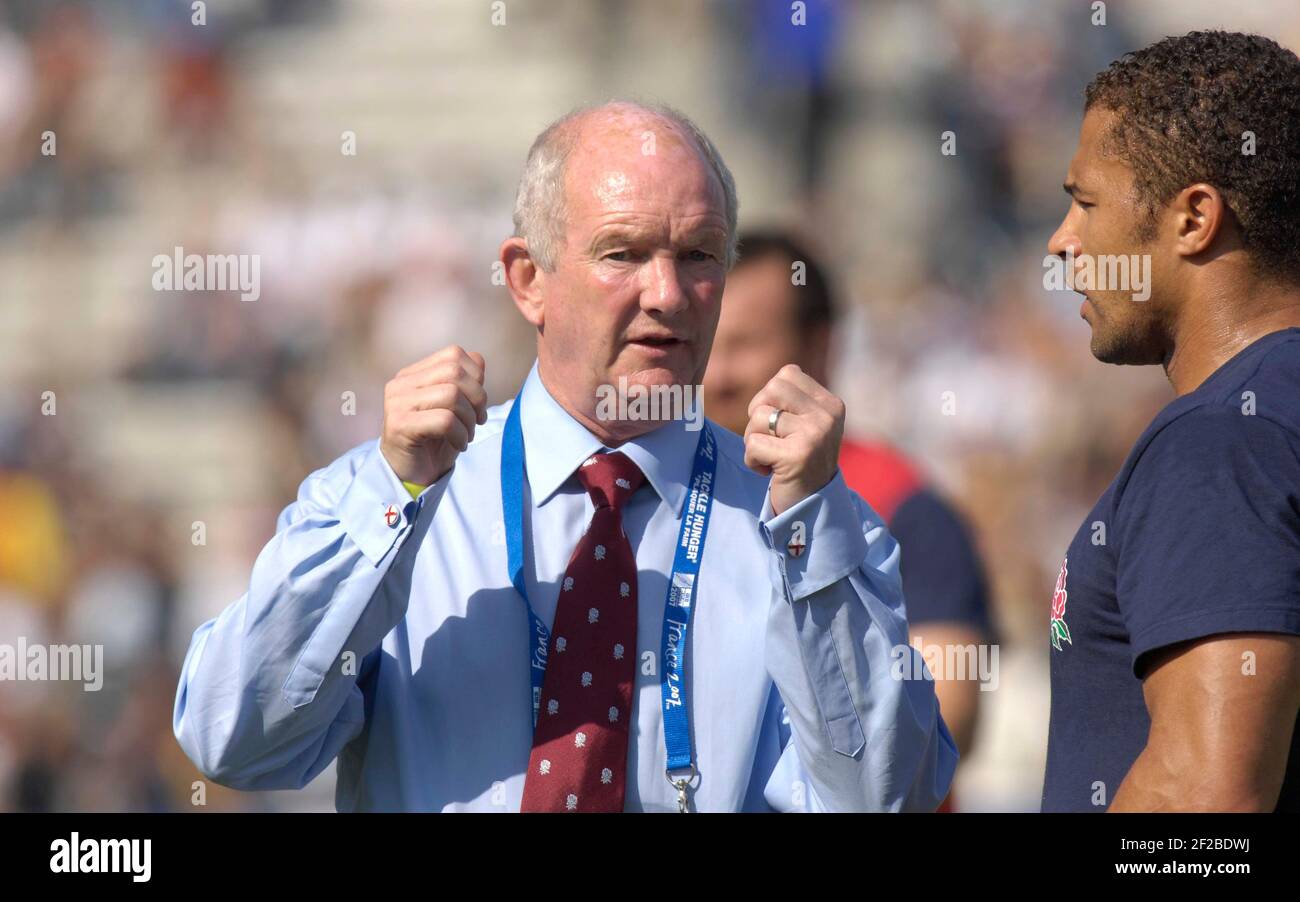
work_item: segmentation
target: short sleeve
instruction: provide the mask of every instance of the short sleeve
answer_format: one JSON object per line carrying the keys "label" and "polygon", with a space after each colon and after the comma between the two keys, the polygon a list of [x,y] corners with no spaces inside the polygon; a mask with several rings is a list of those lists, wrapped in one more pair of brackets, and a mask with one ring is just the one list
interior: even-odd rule
{"label": "short sleeve", "polygon": [[923,489],[912,494],[899,505],[888,527],[901,547],[900,570],[909,623],[913,625],[928,622],[959,622],[987,635],[991,635],[986,576],[968,529],[953,508],[931,490]]}
{"label": "short sleeve", "polygon": [[1132,469],[1115,506],[1113,540],[1118,541],[1117,584],[1119,607],[1129,634],[1134,674],[1142,677],[1142,655],[1167,645],[1222,633],[1243,632],[1300,633],[1300,458],[1293,435],[1272,421],[1226,408],[1195,408],[1169,423],[1152,438]]}

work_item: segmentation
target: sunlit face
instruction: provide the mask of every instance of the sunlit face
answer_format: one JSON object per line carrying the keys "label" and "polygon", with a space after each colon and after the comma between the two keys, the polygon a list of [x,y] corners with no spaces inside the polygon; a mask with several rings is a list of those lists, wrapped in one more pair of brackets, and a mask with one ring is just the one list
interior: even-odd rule
{"label": "sunlit face", "polygon": [[1092,328],[1091,351],[1102,362],[1121,364],[1153,364],[1163,362],[1168,344],[1167,308],[1171,295],[1173,249],[1163,247],[1159,228],[1153,240],[1143,243],[1137,237],[1147,214],[1134,195],[1134,171],[1118,158],[1102,154],[1102,142],[1117,114],[1109,110],[1094,107],[1083,118],[1078,147],[1067,173],[1065,187],[1072,200],[1064,220],[1049,240],[1048,253],[1064,257],[1068,248],[1076,256],[1075,271],[1080,273],[1084,255],[1151,255],[1150,297],[1143,301],[1134,300],[1134,291],[1108,286],[1079,291],[1086,297],[1080,313]]}
{"label": "sunlit face", "polygon": [[753,397],[785,365],[793,362],[802,365],[800,336],[795,319],[795,300],[791,286],[789,265],[782,258],[772,256],[741,265],[729,275],[704,385],[705,414],[721,425],[743,435],[748,418],[748,406]]}
{"label": "sunlit face", "polygon": [[566,186],[566,238],[553,272],[540,274],[544,308],[538,361],[549,388],[564,394],[579,411],[594,410],[601,385],[617,385],[623,376],[629,385],[698,385],[703,376],[718,317],[726,272],[727,227],[723,187],[695,146],[669,122],[637,112],[616,111],[584,124],[579,142],[568,159]]}

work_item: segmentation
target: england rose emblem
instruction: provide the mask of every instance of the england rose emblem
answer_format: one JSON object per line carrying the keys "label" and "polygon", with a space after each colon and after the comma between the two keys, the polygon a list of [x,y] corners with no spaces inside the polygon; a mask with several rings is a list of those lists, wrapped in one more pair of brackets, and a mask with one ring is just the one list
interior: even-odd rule
{"label": "england rose emblem", "polygon": [[1068,557],[1063,561],[1052,598],[1050,628],[1052,645],[1057,651],[1062,649],[1061,641],[1072,644],[1070,633],[1065,621],[1064,616],[1067,600]]}

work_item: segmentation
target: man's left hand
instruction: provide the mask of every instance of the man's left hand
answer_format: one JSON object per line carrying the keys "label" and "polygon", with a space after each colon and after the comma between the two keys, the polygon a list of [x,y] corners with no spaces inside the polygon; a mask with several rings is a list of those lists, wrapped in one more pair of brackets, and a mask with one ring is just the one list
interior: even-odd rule
{"label": "man's left hand", "polygon": [[[755,396],[748,407],[749,419],[745,432],[745,463],[761,475],[770,476],[769,498],[774,514],[778,515],[824,487],[836,474],[845,416],[845,403],[793,364],[784,366]],[[769,418],[774,410],[780,410],[775,436],[769,432]]]}

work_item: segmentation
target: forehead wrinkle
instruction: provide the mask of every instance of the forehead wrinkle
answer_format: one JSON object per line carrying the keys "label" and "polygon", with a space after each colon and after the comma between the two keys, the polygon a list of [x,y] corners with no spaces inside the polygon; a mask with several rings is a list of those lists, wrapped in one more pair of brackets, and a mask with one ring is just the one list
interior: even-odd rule
{"label": "forehead wrinkle", "polygon": [[621,240],[639,241],[667,239],[668,243],[694,243],[704,240],[725,240],[726,232],[725,225],[713,211],[669,217],[666,221],[661,215],[634,211],[614,211],[597,215],[599,222],[593,227],[591,241],[592,247]]}
{"label": "forehead wrinkle", "polygon": [[694,142],[685,139],[670,122],[670,129],[656,128],[655,155],[643,154],[644,139],[637,125],[660,125],[668,120],[622,115],[616,122],[582,122],[581,139],[564,173],[570,237],[590,253],[612,240],[627,239],[668,244],[698,242],[697,233],[709,228],[725,243],[728,234],[725,191],[718,177]]}
{"label": "forehead wrinkle", "polygon": [[629,230],[644,229],[657,229],[666,225],[677,231],[700,231],[714,228],[725,231],[725,219],[715,210],[706,208],[680,211],[647,210],[634,208],[629,208],[595,211],[584,218],[595,221],[593,229],[605,229],[613,227],[624,227]]}
{"label": "forehead wrinkle", "polygon": [[643,240],[647,238],[663,236],[664,226],[661,217],[647,214],[640,214],[629,211],[613,211],[599,214],[595,217],[597,221],[592,230],[592,244],[621,239]]}
{"label": "forehead wrinkle", "polygon": [[570,205],[574,223],[593,220],[611,222],[623,217],[630,221],[666,220],[672,222],[713,218],[721,230],[726,231],[726,220],[716,180],[709,181],[689,179],[683,183],[679,176],[680,170],[674,170],[664,177],[657,178],[649,172],[630,173],[620,170],[597,175],[591,188],[583,191],[581,184],[585,177],[576,166],[570,176],[575,180],[567,187],[576,193],[576,203]]}

